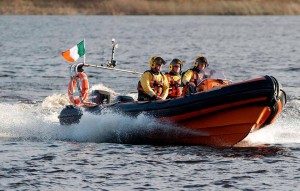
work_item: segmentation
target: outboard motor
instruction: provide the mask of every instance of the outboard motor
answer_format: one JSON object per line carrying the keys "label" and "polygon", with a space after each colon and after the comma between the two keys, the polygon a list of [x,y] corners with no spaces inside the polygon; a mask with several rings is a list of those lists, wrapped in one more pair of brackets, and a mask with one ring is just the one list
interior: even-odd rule
{"label": "outboard motor", "polygon": [[73,105],[68,105],[61,111],[59,116],[58,117],[61,125],[69,125],[79,123],[82,115],[83,115],[83,113],[82,109],[78,107],[74,107]]}

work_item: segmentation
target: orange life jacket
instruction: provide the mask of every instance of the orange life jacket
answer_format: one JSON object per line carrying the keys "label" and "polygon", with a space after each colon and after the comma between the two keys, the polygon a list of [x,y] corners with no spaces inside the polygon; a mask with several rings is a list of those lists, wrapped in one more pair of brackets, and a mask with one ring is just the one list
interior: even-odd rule
{"label": "orange life jacket", "polygon": [[[87,76],[86,74],[82,72],[78,72],[76,76],[71,77],[71,79],[68,85],[68,93],[69,99],[72,104],[76,105],[80,104],[87,99],[88,95],[88,91],[89,87]],[[78,90],[78,92],[76,92],[76,87]]]}
{"label": "orange life jacket", "polygon": [[[204,76],[203,72],[200,71],[199,74],[196,70],[192,69],[188,69],[193,71],[193,76],[190,80],[189,82],[193,82],[196,86],[200,83]],[[188,87],[185,85],[183,89],[183,95],[185,95],[188,91]]]}
{"label": "orange life jacket", "polygon": [[177,80],[174,79],[174,75],[169,74],[171,73],[167,73],[165,74],[168,80],[169,84],[169,91],[168,98],[173,98],[182,96],[182,89],[181,82],[181,78],[180,78]]}
{"label": "orange life jacket", "polygon": [[[157,96],[161,96],[163,88],[162,89],[163,85],[163,78],[161,78],[161,81],[157,81],[155,76],[151,70],[148,70],[143,73],[150,72],[152,76],[152,77],[150,81],[150,86],[151,88]],[[137,90],[143,92],[145,94],[147,93],[144,91],[140,81],[138,83]],[[162,73],[159,74],[163,75]]]}

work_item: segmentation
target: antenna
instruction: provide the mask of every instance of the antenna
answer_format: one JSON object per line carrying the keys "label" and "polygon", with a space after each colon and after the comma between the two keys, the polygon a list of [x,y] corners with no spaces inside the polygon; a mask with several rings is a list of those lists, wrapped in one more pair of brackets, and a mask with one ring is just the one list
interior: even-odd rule
{"label": "antenna", "polygon": [[112,52],[111,59],[109,62],[108,60],[107,67],[111,67],[114,68],[117,64],[117,62],[118,61],[114,60],[115,49],[118,48],[118,44],[116,42],[114,38],[112,40]]}

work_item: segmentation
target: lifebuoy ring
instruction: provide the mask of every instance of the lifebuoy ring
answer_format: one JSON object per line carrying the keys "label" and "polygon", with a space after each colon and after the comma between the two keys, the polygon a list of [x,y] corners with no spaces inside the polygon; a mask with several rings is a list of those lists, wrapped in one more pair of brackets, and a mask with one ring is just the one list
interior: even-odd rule
{"label": "lifebuoy ring", "polygon": [[[87,76],[86,74],[82,72],[79,72],[78,71],[77,76],[72,76],[70,81],[68,85],[68,94],[70,102],[74,105],[76,105],[80,104],[87,99],[88,95],[89,85],[88,81]],[[77,92],[76,93],[76,88],[79,91]]]}

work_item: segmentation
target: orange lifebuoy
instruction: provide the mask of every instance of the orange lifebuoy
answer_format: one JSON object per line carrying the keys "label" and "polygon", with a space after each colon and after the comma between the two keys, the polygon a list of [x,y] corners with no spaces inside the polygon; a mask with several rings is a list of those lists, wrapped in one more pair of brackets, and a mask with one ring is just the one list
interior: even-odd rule
{"label": "orange lifebuoy", "polygon": [[[76,105],[80,104],[87,99],[88,95],[89,84],[88,81],[87,76],[86,74],[82,72],[78,72],[77,75],[72,77],[68,85],[68,93],[69,99],[72,104]],[[78,92],[76,96],[76,89],[78,89]]]}

